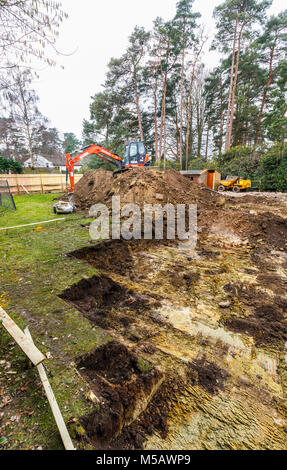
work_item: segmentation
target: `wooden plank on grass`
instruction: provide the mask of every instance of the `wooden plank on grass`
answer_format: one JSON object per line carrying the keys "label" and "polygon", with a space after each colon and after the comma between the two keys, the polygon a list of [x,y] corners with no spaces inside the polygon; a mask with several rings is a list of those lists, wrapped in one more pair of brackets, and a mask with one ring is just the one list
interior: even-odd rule
{"label": "wooden plank on grass", "polygon": [[[59,407],[52,389],[50,384],[43,364],[39,364],[37,367],[44,389],[46,394],[54,417],[62,439],[64,446],[66,450],[75,450],[71,439],[66,426]],[[27,337],[33,342],[33,340],[28,327],[24,330]]]}
{"label": "wooden plank on grass", "polygon": [[27,190],[25,186],[21,184],[21,186],[24,190],[26,193],[26,194],[30,195],[29,191]]}
{"label": "wooden plank on grass", "polygon": [[36,366],[45,360],[45,357],[35,345],[33,341],[26,336],[23,332],[10,317],[0,306],[0,324],[2,323],[3,326],[12,337],[18,345],[28,357],[32,363]]}
{"label": "wooden plank on grass", "polygon": [[0,231],[4,231],[6,230],[20,228],[37,225],[39,226],[43,224],[47,224],[49,223],[61,221],[65,220],[65,218],[60,218],[56,219],[53,219],[48,221],[44,221],[35,223],[28,224],[16,226],[13,226],[4,228],[0,228]]}

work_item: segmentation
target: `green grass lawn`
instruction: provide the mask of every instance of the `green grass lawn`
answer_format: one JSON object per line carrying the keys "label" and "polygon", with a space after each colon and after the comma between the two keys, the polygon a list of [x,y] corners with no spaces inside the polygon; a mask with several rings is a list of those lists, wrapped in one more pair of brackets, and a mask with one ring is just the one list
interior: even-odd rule
{"label": "green grass lawn", "polygon": [[16,205],[17,210],[13,211],[7,209],[0,211],[0,228],[37,222],[63,217],[63,215],[55,215],[53,212],[53,204],[58,201],[53,201],[57,195],[53,194],[40,194],[36,195],[14,196],[14,200]]}
{"label": "green grass lawn", "polygon": [[[0,304],[22,329],[28,324],[36,344],[43,353],[50,352],[53,358],[45,363],[50,380],[65,420],[79,417],[92,409],[93,405],[84,397],[88,387],[75,371],[74,359],[83,353],[96,347],[109,339],[104,331],[93,327],[78,311],[58,297],[63,290],[82,279],[97,274],[94,268],[76,259],[66,256],[69,252],[91,244],[88,227],[83,227],[88,221],[84,213],[56,216],[52,209],[56,194],[43,195],[19,196],[15,197],[17,211],[0,215],[0,228],[65,217],[65,220],[41,226],[40,230],[33,226],[0,232]],[[0,409],[0,449],[27,449],[41,447],[45,449],[61,449],[62,445],[58,432],[45,396],[39,384],[37,369],[27,369],[25,356],[0,325],[0,399],[7,396],[8,403]],[[7,439],[1,445],[1,437]],[[5,417],[1,417],[2,410]]]}

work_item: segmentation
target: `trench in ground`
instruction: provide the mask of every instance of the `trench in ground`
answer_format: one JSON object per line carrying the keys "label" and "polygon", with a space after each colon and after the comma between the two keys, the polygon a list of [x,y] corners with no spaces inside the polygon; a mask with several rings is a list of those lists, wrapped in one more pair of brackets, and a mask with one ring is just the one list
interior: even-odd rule
{"label": "trench in ground", "polygon": [[[226,247],[226,239],[219,243],[217,234],[199,244],[197,252],[180,252],[177,247],[118,241],[84,249],[70,254],[98,268],[102,274],[82,281],[63,292],[62,298],[73,305],[94,324],[108,331],[114,341],[77,360],[79,371],[88,382],[99,400],[94,413],[81,419],[88,435],[98,448],[113,449],[145,448],[150,449],[225,449],[268,448],[277,449],[286,447],[286,435],[284,431],[286,424],[284,350],[280,341],[274,345],[267,334],[266,341],[260,342],[251,328],[236,329],[238,319],[254,321],[253,299],[238,290],[238,282],[253,289],[257,312],[271,303],[271,293],[256,281],[261,271],[250,261],[251,252],[239,245]],[[277,296],[281,325],[285,325],[282,319],[283,296]],[[217,305],[223,301],[230,301],[230,307],[222,309]],[[260,335],[260,314],[256,319]]]}

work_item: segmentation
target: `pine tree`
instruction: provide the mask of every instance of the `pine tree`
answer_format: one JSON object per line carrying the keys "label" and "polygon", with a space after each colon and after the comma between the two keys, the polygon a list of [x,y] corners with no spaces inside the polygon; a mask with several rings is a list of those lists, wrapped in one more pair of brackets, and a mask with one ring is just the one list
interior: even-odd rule
{"label": "pine tree", "polygon": [[[256,0],[227,0],[222,4],[215,8],[214,15],[217,22],[218,31],[215,44],[225,53],[231,52],[232,58],[230,77],[228,106],[226,122],[226,131],[225,150],[229,149],[231,145],[236,96],[240,57],[243,45],[245,39],[250,37],[254,23],[264,23],[266,16],[266,11],[271,5],[271,0],[264,0],[260,2]],[[232,51],[228,46],[232,37]]]}
{"label": "pine tree", "polygon": [[261,124],[266,103],[268,92],[279,70],[279,62],[287,58],[287,50],[286,46],[287,40],[287,9],[278,15],[277,17],[273,16],[268,20],[263,33],[258,39],[255,44],[257,47],[257,53],[262,63],[267,63],[268,69],[268,78],[264,88],[259,114],[257,127],[254,142],[254,146],[256,146],[261,135],[262,136]]}
{"label": "pine tree", "polygon": [[270,94],[270,112],[265,114],[264,125],[267,130],[267,135],[270,140],[277,142],[279,145],[278,160],[283,158],[283,152],[287,135],[287,61],[282,61],[278,67],[278,75],[277,86]]}
{"label": "pine tree", "polygon": [[182,169],[183,153],[183,124],[184,102],[185,69],[186,54],[195,40],[195,29],[197,25],[196,19],[202,16],[198,13],[192,13],[193,0],[180,0],[177,4],[176,14],[173,23],[174,27],[177,29],[178,39],[178,45],[181,55],[181,71],[180,94],[180,141],[179,145],[180,157],[180,165]]}

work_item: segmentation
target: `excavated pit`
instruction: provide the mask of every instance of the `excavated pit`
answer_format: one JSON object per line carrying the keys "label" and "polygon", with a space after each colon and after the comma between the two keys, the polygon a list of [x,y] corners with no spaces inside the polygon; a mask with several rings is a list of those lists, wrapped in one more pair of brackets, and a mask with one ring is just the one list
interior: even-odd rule
{"label": "excavated pit", "polygon": [[86,247],[76,251],[69,253],[69,256],[82,260],[90,264],[102,272],[110,272],[123,275],[128,271],[132,272],[134,266],[133,253],[136,253],[153,244],[153,241],[142,242],[119,240],[115,240],[113,241],[104,241],[90,247]]}
{"label": "excavated pit", "polygon": [[84,279],[72,286],[61,294],[60,298],[67,301],[72,304],[87,318],[94,324],[103,328],[108,329],[116,328],[120,324],[125,330],[129,328],[131,324],[136,322],[135,314],[142,316],[148,311],[155,308],[159,305],[157,301],[133,291],[103,275],[104,276],[95,276],[89,279]]}
{"label": "excavated pit", "polygon": [[127,347],[115,341],[111,342],[80,358],[77,362],[77,366],[80,373],[89,384],[92,390],[98,398],[99,404],[95,411],[81,419],[83,425],[89,438],[96,444],[97,448],[105,447],[122,433],[124,428],[132,424],[147,408],[150,402],[164,380],[164,376],[160,370],[144,359],[130,351]]}

